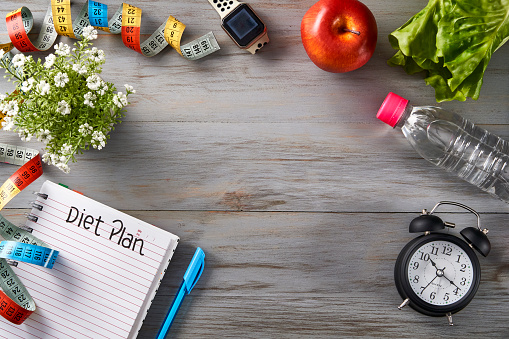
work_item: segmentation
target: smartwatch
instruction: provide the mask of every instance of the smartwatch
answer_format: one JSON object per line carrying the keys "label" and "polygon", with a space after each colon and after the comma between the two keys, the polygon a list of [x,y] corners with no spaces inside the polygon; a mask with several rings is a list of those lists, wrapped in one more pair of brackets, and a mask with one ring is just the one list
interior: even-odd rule
{"label": "smartwatch", "polygon": [[249,5],[235,0],[208,0],[210,4],[214,7],[221,17],[221,26],[225,31],[237,45],[240,49],[245,49],[254,54],[261,48],[269,42],[266,26]]}

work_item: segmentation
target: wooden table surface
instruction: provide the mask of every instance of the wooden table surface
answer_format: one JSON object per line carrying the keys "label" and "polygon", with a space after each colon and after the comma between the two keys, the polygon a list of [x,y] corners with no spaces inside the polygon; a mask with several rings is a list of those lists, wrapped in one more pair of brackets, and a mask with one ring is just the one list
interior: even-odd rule
{"label": "wooden table surface", "polygon": [[[125,82],[136,87],[125,120],[112,134],[105,150],[92,150],[78,157],[68,176],[54,167],[44,166],[44,176],[10,202],[4,216],[21,223],[33,194],[45,179],[62,182],[99,201],[179,235],[182,239],[138,337],[154,338],[197,245],[206,251],[206,268],[200,281],[185,301],[171,330],[173,337],[194,338],[383,337],[509,337],[509,205],[421,159],[399,132],[377,120],[375,114],[389,90],[410,99],[414,105],[435,104],[433,87],[425,86],[422,75],[411,76],[385,63],[394,53],[386,37],[426,5],[427,0],[363,0],[375,15],[379,29],[377,48],[371,60],[362,68],[346,74],[324,73],[308,59],[300,40],[300,21],[314,0],[250,1],[269,28],[270,43],[256,56],[238,49],[221,29],[219,17],[206,0],[182,1],[134,0],[129,3],[143,9],[141,29],[145,39],[171,14],[187,25],[182,42],[188,42],[212,30],[217,38],[222,50],[202,60],[189,62],[169,48],[149,59],[125,48],[119,35],[100,34],[94,45],[105,50],[107,60],[102,77],[122,88]],[[440,200],[456,200],[477,210],[489,232],[493,252],[486,258],[481,257],[482,280],[478,293],[469,306],[454,316],[455,327],[449,327],[445,318],[426,317],[408,308],[398,311],[401,300],[393,281],[394,262],[401,248],[415,236],[408,233],[408,224],[424,208],[430,209]],[[501,136],[509,139],[509,45],[505,45],[494,54],[485,74],[480,100],[440,104]],[[50,0],[2,0],[2,16],[24,4],[32,10],[37,25],[30,36],[34,41]],[[463,227],[475,225],[474,215],[447,206],[441,216]],[[16,133],[1,131],[0,142],[22,144]],[[0,175],[6,179],[16,167],[0,165]],[[11,83],[0,81],[0,92],[12,91]],[[5,24],[0,26],[0,41],[8,41]],[[103,0],[114,11],[121,3],[115,0]],[[85,1],[73,1],[74,17]],[[32,141],[29,145],[40,149],[43,145]],[[57,41],[72,43],[70,39],[59,37]],[[34,57],[44,57],[48,53],[34,53]]]}

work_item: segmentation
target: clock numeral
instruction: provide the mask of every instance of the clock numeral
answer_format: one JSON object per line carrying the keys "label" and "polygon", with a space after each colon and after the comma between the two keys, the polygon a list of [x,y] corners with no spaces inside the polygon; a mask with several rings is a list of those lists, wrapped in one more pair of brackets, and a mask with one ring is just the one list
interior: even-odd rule
{"label": "clock numeral", "polygon": [[455,295],[458,295],[460,289],[459,288],[458,286],[453,292]]}
{"label": "clock numeral", "polygon": [[431,252],[430,253],[434,255],[438,255],[438,249],[439,248],[432,246]]}
{"label": "clock numeral", "polygon": [[461,264],[461,269],[460,270],[461,272],[465,272],[466,270],[467,265],[465,264]]}
{"label": "clock numeral", "polygon": [[421,255],[420,260],[429,261],[430,257],[431,256],[427,253],[421,253]]}
{"label": "clock numeral", "polygon": [[443,300],[446,301],[450,300],[449,299],[449,293],[445,293]]}
{"label": "clock numeral", "polygon": [[419,263],[418,262],[414,262],[413,265],[413,269],[416,270],[419,268]]}
{"label": "clock numeral", "polygon": [[436,296],[436,292],[431,292],[430,295],[430,299],[433,300],[434,300]]}
{"label": "clock numeral", "polygon": [[459,284],[464,286],[466,283],[466,279],[467,278],[463,277],[460,282],[461,283]]}
{"label": "clock numeral", "polygon": [[460,263],[461,255],[460,253],[458,256],[458,258],[456,262]]}
{"label": "clock numeral", "polygon": [[416,275],[413,280],[414,283],[418,283],[419,281],[419,277],[420,276]]}
{"label": "clock numeral", "polygon": [[442,254],[444,254],[450,256],[451,256],[452,250],[452,248],[450,247],[444,246],[443,249]]}

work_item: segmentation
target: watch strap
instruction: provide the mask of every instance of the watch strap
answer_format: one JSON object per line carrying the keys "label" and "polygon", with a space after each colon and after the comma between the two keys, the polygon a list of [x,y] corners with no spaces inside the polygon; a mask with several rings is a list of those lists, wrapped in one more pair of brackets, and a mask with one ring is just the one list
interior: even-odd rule
{"label": "watch strap", "polygon": [[250,46],[245,50],[249,51],[251,54],[255,54],[255,53],[269,42],[267,31],[265,31],[261,37],[257,40]]}
{"label": "watch strap", "polygon": [[222,19],[225,17],[235,9],[242,2],[240,2],[236,0],[208,0],[212,7],[217,11],[221,18]]}

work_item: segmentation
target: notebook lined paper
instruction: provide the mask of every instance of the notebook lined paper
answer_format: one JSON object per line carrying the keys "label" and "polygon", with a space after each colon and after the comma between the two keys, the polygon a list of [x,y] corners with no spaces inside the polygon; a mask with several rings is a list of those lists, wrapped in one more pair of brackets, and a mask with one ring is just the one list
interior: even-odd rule
{"label": "notebook lined paper", "polygon": [[42,210],[33,209],[31,213],[37,217],[37,222],[27,221],[27,226],[33,228],[34,234],[60,253],[52,270],[21,263],[14,269],[36,302],[37,310],[21,325],[13,325],[4,320],[1,326],[7,333],[22,337],[45,338],[135,338],[178,242],[178,237],[168,232],[130,216],[47,180],[40,191],[48,195],[48,199],[38,198],[37,203],[43,206]]}

